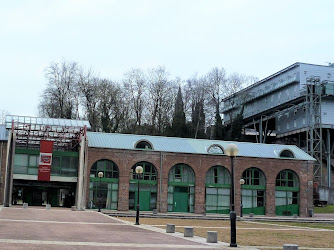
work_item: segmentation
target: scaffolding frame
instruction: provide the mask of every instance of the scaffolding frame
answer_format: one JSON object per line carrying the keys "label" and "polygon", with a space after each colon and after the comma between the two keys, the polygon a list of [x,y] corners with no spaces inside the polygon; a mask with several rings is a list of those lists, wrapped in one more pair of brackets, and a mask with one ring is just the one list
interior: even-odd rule
{"label": "scaffolding frame", "polygon": [[82,136],[85,136],[87,132],[87,127],[84,122],[76,120],[52,119],[35,118],[31,117],[17,116],[6,116],[6,128],[11,130],[14,135],[15,133],[15,141],[16,147],[20,148],[33,149],[39,149],[41,140],[49,140],[54,142],[54,149],[62,151],[71,151],[78,146],[81,140]]}
{"label": "scaffolding frame", "polygon": [[308,124],[306,134],[307,149],[307,153],[317,160],[314,162],[314,182],[320,183],[321,186],[323,183],[322,173],[323,145],[322,131],[321,120],[321,108],[322,84],[320,81],[320,77],[316,76],[311,76],[306,79],[306,94],[305,98],[307,117]]}

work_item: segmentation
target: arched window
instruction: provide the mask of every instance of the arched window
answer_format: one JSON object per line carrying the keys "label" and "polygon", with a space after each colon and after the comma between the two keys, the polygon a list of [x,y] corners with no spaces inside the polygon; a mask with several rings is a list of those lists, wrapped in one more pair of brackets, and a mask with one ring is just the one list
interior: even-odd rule
{"label": "arched window", "polygon": [[213,213],[228,214],[230,211],[230,198],[231,178],[230,174],[226,168],[222,166],[213,166],[207,171],[206,176],[206,213]]}
{"label": "arched window", "polygon": [[[95,208],[99,207],[109,209],[117,209],[118,197],[118,185],[119,171],[117,166],[114,162],[110,160],[103,159],[95,162],[91,168],[90,173],[90,200],[88,204],[88,208]],[[99,179],[98,175],[99,171],[103,173],[103,177]]]}
{"label": "arched window", "polygon": [[291,170],[288,169],[280,171],[276,178],[275,198],[276,206],[276,215],[283,216],[291,216],[295,214],[299,215],[299,179],[297,174]]}
{"label": "arched window", "polygon": [[140,163],[136,163],[132,168],[132,178],[134,179],[138,178],[135,176],[137,175],[135,171],[135,170],[137,166],[141,166],[143,167],[143,171],[141,179],[146,180],[152,180],[156,181],[157,179],[157,174],[156,169],[154,165],[148,162],[138,162]]}
{"label": "arched window", "polygon": [[194,212],[194,207],[195,185],[195,175],[193,169],[189,165],[183,164],[175,164],[169,172],[168,193],[168,212]]}
{"label": "arched window", "polygon": [[290,150],[286,149],[284,149],[279,153],[279,157],[284,158],[295,158],[295,157],[294,153]]}
{"label": "arched window", "polygon": [[259,215],[265,215],[265,204],[266,182],[264,173],[258,168],[252,167],[253,168],[246,169],[243,173],[242,178],[246,181],[241,187],[242,191],[242,195],[243,213],[247,214],[248,213],[253,213]]}
{"label": "arched window", "polygon": [[206,184],[217,184],[226,185],[230,185],[231,181],[230,173],[229,172],[225,167],[221,166],[214,166],[209,169],[206,174]]}
{"label": "arched window", "polygon": [[242,177],[245,181],[245,185],[261,185],[261,186],[265,185],[265,177],[263,173],[260,169],[256,168],[253,167],[253,168],[246,169],[243,174]]}
{"label": "arched window", "polygon": [[112,161],[108,160],[100,160],[96,162],[95,162],[92,167],[90,173],[90,177],[98,177],[98,172],[103,172],[103,178],[119,178],[119,173],[117,165]]}
{"label": "arched window", "polygon": [[177,182],[194,183],[195,181],[195,177],[194,172],[191,167],[185,164],[177,164],[170,170],[169,175],[169,182]]}
{"label": "arched window", "polygon": [[[137,202],[138,194],[138,176],[140,179],[140,197],[139,201],[140,205],[140,211],[151,211],[156,208],[157,198],[157,171],[154,165],[148,162],[139,162],[134,165],[131,170],[130,175],[129,198],[129,209],[134,210],[136,206]],[[137,166],[143,167],[143,173],[139,177],[135,172]]]}
{"label": "arched window", "polygon": [[299,179],[296,173],[291,170],[283,170],[277,175],[276,180],[276,186],[279,187],[299,187]]}
{"label": "arched window", "polygon": [[135,148],[138,149],[143,149],[152,150],[153,148],[152,143],[148,142],[150,141],[145,140],[141,140],[139,141],[135,144]]}
{"label": "arched window", "polygon": [[210,146],[207,151],[210,154],[224,154],[224,150],[223,147],[217,144],[214,144]]}

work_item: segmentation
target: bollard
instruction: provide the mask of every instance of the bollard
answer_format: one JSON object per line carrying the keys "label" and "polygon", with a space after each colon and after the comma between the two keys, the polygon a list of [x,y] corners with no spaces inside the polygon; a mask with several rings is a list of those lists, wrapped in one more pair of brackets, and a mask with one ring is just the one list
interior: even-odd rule
{"label": "bollard", "polygon": [[249,217],[254,217],[254,213],[249,213]]}
{"label": "bollard", "polygon": [[153,209],[153,214],[158,214],[158,209]]}
{"label": "bollard", "polygon": [[193,231],[193,227],[185,227],[184,230],[184,237],[193,237],[194,235]]}
{"label": "bollard", "polygon": [[207,234],[207,243],[217,243],[217,231],[208,231]]}
{"label": "bollard", "polygon": [[77,210],[76,206],[72,206],[71,209],[72,211],[76,211]]}
{"label": "bollard", "polygon": [[309,209],[308,211],[309,213],[309,217],[313,217],[314,215],[314,210],[313,209]]}
{"label": "bollard", "polygon": [[51,209],[51,205],[50,204],[46,204],[46,209]]}
{"label": "bollard", "polygon": [[166,233],[175,233],[175,224],[167,224]]}
{"label": "bollard", "polygon": [[23,203],[23,208],[28,208],[28,203]]}
{"label": "bollard", "polygon": [[283,250],[298,250],[298,245],[292,244],[284,244],[283,246]]}

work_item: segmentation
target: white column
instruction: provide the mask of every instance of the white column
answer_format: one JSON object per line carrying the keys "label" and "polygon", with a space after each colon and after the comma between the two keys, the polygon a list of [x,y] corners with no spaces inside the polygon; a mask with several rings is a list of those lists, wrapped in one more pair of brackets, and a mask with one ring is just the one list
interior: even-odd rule
{"label": "white column", "polygon": [[85,177],[86,179],[85,172],[85,165],[86,141],[86,137],[82,136],[80,144],[79,158],[78,175],[76,195],[76,206],[79,211],[85,210],[85,196],[86,192],[85,187]]}

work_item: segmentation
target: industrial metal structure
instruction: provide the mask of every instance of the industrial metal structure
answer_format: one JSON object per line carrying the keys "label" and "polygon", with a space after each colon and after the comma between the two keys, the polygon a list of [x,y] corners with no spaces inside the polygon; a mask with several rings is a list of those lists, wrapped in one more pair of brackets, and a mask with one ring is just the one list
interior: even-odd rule
{"label": "industrial metal structure", "polygon": [[[1,175],[2,180],[0,185],[2,201],[5,207],[14,204],[19,204],[23,202],[33,205],[51,204],[53,206],[66,206],[75,205],[79,208],[83,207],[84,200],[82,198],[84,162],[85,154],[87,150],[86,141],[87,129],[91,129],[88,121],[20,116],[7,115],[5,125],[7,138],[6,147],[6,153],[1,154],[4,164],[1,165]],[[52,142],[51,153],[42,153],[42,141]],[[48,180],[43,179],[46,173]]]}
{"label": "industrial metal structure", "polygon": [[262,143],[273,143],[294,144],[301,148],[316,159],[314,170],[314,183],[330,189],[333,183],[333,166],[331,163],[334,159],[332,156],[334,148],[334,64],[330,64],[326,66],[301,63],[296,63],[230,96],[223,100],[224,104],[223,110],[224,122],[228,124],[238,114],[243,111],[244,125],[244,140]]}

